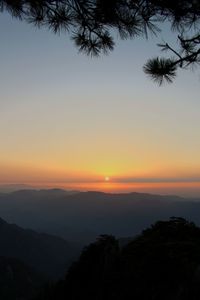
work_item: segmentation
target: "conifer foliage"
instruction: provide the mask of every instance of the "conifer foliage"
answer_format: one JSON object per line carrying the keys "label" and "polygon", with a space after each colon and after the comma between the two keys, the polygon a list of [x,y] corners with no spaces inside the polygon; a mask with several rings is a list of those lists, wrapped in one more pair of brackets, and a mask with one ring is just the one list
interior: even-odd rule
{"label": "conifer foliage", "polygon": [[148,37],[149,33],[151,33],[159,35],[160,30],[159,25],[164,22],[169,22],[171,25],[171,30],[177,32],[177,49],[172,48],[167,42],[158,45],[162,51],[167,51],[171,56],[158,57],[148,60],[144,67],[144,71],[155,81],[160,85],[165,81],[172,82],[177,72],[178,67],[186,69],[200,63],[200,30],[199,26],[200,16],[200,0],[108,0],[39,0],[0,0],[0,8],[2,12],[7,11],[14,17],[21,19],[40,27],[44,26],[56,33],[66,32],[71,38],[80,51],[92,56],[97,56],[103,53],[106,54],[114,49],[115,43],[115,32],[123,39],[130,39],[142,36]]}

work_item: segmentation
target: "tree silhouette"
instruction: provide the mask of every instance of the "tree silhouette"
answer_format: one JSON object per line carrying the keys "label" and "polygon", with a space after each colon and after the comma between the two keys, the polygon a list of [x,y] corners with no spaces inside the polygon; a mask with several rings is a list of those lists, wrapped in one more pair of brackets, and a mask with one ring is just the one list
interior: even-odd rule
{"label": "tree silhouette", "polygon": [[45,26],[57,33],[63,32],[68,32],[74,42],[80,51],[90,55],[98,56],[102,53],[107,53],[114,49],[114,32],[116,31],[122,39],[131,39],[140,36],[148,37],[149,33],[159,34],[160,30],[158,24],[164,22],[170,22],[172,30],[177,32],[178,36],[178,49],[174,49],[167,43],[158,44],[162,51],[169,51],[173,56],[169,57],[149,59],[144,66],[144,72],[161,85],[164,81],[171,82],[175,78],[178,67],[186,69],[200,63],[200,32],[199,28],[200,14],[200,0],[98,0],[28,0],[0,0],[0,8],[2,12],[6,10],[13,16],[34,24],[39,27]]}
{"label": "tree silhouette", "polygon": [[[172,218],[168,221],[160,221],[155,223],[152,227],[147,229],[133,241],[128,244],[122,251],[121,258],[121,273],[124,274],[122,281],[122,289],[127,292],[123,299],[133,298],[134,299],[174,299],[181,300],[198,299],[199,291],[199,281],[200,245],[200,228],[182,218]],[[134,281],[134,291],[131,287]]]}
{"label": "tree silhouette", "polygon": [[172,218],[168,221],[161,221],[157,222],[134,239],[125,246],[120,249],[118,245],[118,241],[112,236],[103,235],[97,241],[84,249],[79,259],[69,270],[66,276],[65,280],[59,282],[55,287],[50,289],[46,296],[36,300],[62,300],[66,299],[71,300],[93,299],[104,300],[127,300],[131,299],[140,300],[166,300],[170,299],[179,300],[198,300],[200,292],[200,228],[182,218]]}
{"label": "tree silhouette", "polygon": [[118,241],[112,236],[107,235],[103,235],[98,238],[96,242],[91,244],[83,250],[83,251],[78,262],[74,263],[69,270],[66,279],[66,285],[65,289],[69,299],[92,299],[110,299],[107,297],[114,280],[117,276],[117,261],[119,253]]}

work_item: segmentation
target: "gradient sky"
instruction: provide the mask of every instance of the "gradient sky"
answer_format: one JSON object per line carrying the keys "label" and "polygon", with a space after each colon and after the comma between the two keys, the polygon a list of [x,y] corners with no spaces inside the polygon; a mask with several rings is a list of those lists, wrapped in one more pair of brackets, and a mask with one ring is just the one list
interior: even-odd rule
{"label": "gradient sky", "polygon": [[164,38],[169,42],[174,40],[166,27],[158,39],[150,37],[148,41],[141,38],[129,41],[116,40],[116,48],[110,55],[97,58],[91,58],[79,53],[67,35],[57,36],[45,29],[39,30],[30,25],[16,20],[5,14],[1,14],[0,23],[1,51],[0,86],[0,138],[1,142],[0,153],[0,183],[23,183],[80,188],[97,188],[96,183],[102,184],[101,190],[105,190],[104,177],[109,175],[110,181],[106,186],[112,191],[118,190],[129,191],[134,189],[160,192],[163,186],[163,192],[180,192],[187,187],[190,194],[200,194],[200,99],[200,68],[195,71],[181,71],[173,84],[159,87],[149,80],[143,72],[142,67],[148,58],[160,54],[156,44]]}

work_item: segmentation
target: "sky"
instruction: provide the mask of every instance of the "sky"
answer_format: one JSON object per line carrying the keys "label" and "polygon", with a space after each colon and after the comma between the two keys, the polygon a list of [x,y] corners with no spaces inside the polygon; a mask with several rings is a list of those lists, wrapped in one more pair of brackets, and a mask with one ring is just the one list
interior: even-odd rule
{"label": "sky", "polygon": [[110,55],[93,58],[80,54],[67,34],[56,35],[46,29],[38,29],[29,24],[13,19],[8,15],[1,13],[0,22],[1,52],[0,85],[0,184],[14,184],[21,183],[43,187],[61,187],[86,190],[93,189],[114,192],[146,191],[148,192],[200,196],[200,103],[199,99],[200,85],[200,69],[193,71],[180,71],[174,83],[159,87],[144,74],[142,67],[146,60],[161,53],[156,45],[164,39],[174,45],[176,41],[166,26],[162,26],[163,30],[159,38],[151,37],[147,40],[140,38],[129,41],[121,41],[116,37],[116,48]]}

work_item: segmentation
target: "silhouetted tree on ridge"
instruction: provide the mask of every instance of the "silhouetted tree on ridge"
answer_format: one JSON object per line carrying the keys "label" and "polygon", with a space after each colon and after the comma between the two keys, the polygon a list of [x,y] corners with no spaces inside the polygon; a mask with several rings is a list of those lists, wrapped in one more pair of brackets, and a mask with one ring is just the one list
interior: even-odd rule
{"label": "silhouetted tree on ridge", "polygon": [[178,67],[186,69],[200,63],[200,31],[199,27],[200,17],[200,0],[98,0],[28,0],[0,0],[0,7],[1,11],[8,11],[12,16],[36,25],[37,27],[45,26],[57,33],[62,31],[68,32],[74,42],[81,52],[96,56],[102,53],[107,53],[114,49],[114,36],[113,32],[117,32],[122,39],[131,39],[140,36],[148,36],[150,32],[154,34],[159,34],[160,30],[159,23],[166,22],[170,22],[172,31],[176,31],[178,35],[178,49],[174,49],[166,42],[158,45],[162,51],[169,51],[173,56],[168,58],[164,57],[159,57],[148,60],[144,67],[144,72],[160,85],[165,81],[170,82],[175,78]]}
{"label": "silhouetted tree on ridge", "polygon": [[[200,228],[196,227],[195,224],[187,221],[182,218],[171,218],[170,221],[159,221],[146,230],[133,241],[128,244],[122,251],[121,255],[122,259],[121,268],[121,273],[124,274],[122,281],[123,291],[127,291],[126,300],[132,295],[136,299],[182,299],[198,299],[200,290],[199,288],[200,280],[199,272],[200,258]],[[134,290],[130,287],[135,283]]]}
{"label": "silhouetted tree on ridge", "polygon": [[81,255],[79,260],[70,268],[66,276],[65,280],[59,282],[47,293],[45,298],[39,299],[52,300],[58,299],[62,300],[66,299],[71,300],[89,299],[108,300],[126,300],[130,299],[141,300],[166,300],[170,299],[177,300],[198,300],[200,292],[200,228],[182,218],[172,218],[168,221],[159,221],[147,229],[121,249],[119,248],[118,241],[112,236],[106,235],[102,236],[94,243],[85,248]]}

